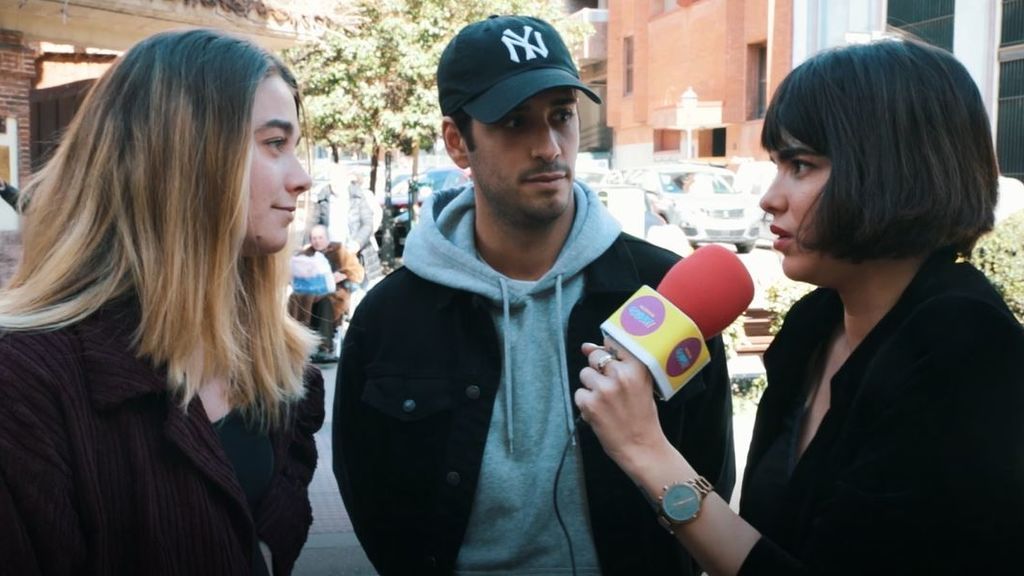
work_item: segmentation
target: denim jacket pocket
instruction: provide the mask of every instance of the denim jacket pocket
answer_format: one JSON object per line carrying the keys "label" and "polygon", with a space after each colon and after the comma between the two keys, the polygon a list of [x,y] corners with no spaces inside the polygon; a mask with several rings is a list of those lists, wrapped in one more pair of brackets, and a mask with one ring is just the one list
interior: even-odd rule
{"label": "denim jacket pocket", "polygon": [[386,415],[403,422],[419,421],[450,409],[453,403],[452,392],[452,385],[449,379],[433,376],[385,375],[368,378],[362,397],[363,402]]}

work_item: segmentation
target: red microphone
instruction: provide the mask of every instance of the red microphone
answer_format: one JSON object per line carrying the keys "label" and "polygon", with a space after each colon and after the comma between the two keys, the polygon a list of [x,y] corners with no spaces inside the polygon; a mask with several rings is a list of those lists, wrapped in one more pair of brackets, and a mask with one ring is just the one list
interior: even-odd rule
{"label": "red microphone", "polygon": [[745,267],[735,254],[718,245],[706,245],[672,267],[663,278],[656,291],[644,285],[601,325],[602,331],[632,353],[649,368],[654,378],[658,395],[667,400],[679,390],[710,360],[705,341],[717,335],[743,313],[752,301],[754,289],[753,282]]}

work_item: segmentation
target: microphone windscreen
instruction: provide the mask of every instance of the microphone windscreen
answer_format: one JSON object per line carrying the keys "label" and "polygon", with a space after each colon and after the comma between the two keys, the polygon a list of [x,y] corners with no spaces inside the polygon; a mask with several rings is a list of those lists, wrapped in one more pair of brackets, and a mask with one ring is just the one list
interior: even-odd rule
{"label": "microphone windscreen", "polygon": [[657,291],[693,320],[706,340],[719,334],[745,311],[753,299],[754,289],[752,278],[744,265],[734,253],[719,245],[712,244],[700,247],[689,256],[675,264],[662,279]]}

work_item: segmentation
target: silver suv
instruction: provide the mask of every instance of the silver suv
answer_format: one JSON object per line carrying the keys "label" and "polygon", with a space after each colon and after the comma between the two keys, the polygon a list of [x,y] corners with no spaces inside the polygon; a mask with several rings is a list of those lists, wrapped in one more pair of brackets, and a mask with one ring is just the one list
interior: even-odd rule
{"label": "silver suv", "polygon": [[735,174],[727,169],[704,164],[687,163],[683,164],[661,164],[625,171],[622,177],[625,183],[632,184],[660,197],[659,205],[667,207],[662,215],[671,223],[679,225],[693,246],[702,243],[717,242],[734,244],[738,253],[749,253],[756,244],[762,214],[753,195],[740,193],[733,187]]}

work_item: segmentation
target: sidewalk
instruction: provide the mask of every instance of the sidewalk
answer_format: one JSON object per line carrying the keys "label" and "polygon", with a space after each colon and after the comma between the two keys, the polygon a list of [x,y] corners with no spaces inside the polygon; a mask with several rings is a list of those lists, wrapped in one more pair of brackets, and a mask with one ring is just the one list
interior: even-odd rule
{"label": "sidewalk", "polygon": [[314,518],[309,537],[292,573],[296,576],[372,576],[377,574],[361,549],[343,505],[332,470],[331,423],[336,374],[336,364],[320,365],[325,385],[325,404],[327,419],[323,427],[316,435],[319,462],[309,492]]}

